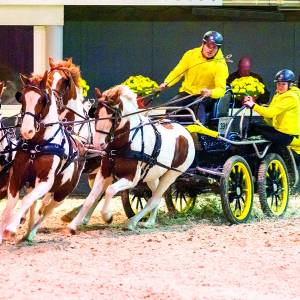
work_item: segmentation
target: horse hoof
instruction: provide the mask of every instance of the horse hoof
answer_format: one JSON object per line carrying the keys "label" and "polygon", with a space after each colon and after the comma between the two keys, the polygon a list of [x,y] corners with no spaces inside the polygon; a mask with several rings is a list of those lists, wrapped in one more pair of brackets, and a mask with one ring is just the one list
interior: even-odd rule
{"label": "horse hoof", "polygon": [[113,215],[107,214],[102,214],[102,217],[104,221],[108,224],[111,224],[113,220]]}
{"label": "horse hoof", "polygon": [[146,222],[142,224],[141,224],[144,228],[149,229],[154,227],[156,225],[154,223],[150,223]]}
{"label": "horse hoof", "polygon": [[132,231],[136,231],[136,225],[135,225],[130,222],[129,222],[126,228],[127,230]]}
{"label": "horse hoof", "polygon": [[4,229],[3,235],[3,239],[9,241],[14,240],[16,235],[17,234],[6,229],[5,231]]}
{"label": "horse hoof", "polygon": [[64,229],[63,230],[64,235],[68,236],[75,235],[76,234],[76,230],[68,227]]}

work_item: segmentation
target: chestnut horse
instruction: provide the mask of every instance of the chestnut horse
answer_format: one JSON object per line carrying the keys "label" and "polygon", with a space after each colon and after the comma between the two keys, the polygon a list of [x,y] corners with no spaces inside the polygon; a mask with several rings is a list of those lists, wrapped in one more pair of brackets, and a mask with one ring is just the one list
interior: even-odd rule
{"label": "chestnut horse", "polygon": [[113,218],[110,206],[112,197],[121,191],[132,188],[141,181],[146,182],[153,193],[147,204],[139,213],[130,219],[127,229],[134,230],[138,222],[147,214],[151,212],[149,219],[144,225],[148,227],[154,226],[159,205],[162,195],[181,173],[186,171],[192,163],[195,155],[195,150],[193,140],[189,132],[182,125],[165,120],[155,123],[148,118],[138,114],[137,97],[127,86],[118,85],[102,93],[96,88],[96,96],[98,100],[98,105],[95,114],[95,124],[94,147],[107,152],[107,156],[102,157],[100,168],[96,176],[94,185],[80,212],[68,226],[69,230],[74,233],[78,225],[82,223],[83,218],[98,196],[105,191],[105,202],[101,212],[105,221],[109,222]]}
{"label": "chestnut horse", "polygon": [[[21,217],[26,214],[29,208],[33,207],[38,199],[45,196],[43,206],[40,210],[40,215],[38,219],[35,223],[31,221],[27,234],[25,238],[30,241],[34,238],[41,223],[47,215],[49,215],[53,209],[59,205],[65,197],[71,193],[76,186],[80,177],[84,164],[84,160],[80,159],[83,153],[83,145],[72,137],[64,128],[59,121],[58,111],[56,103],[51,96],[51,89],[47,87],[47,71],[43,76],[37,76],[29,79],[25,76],[21,76],[23,87],[21,99],[22,107],[21,111],[22,115],[21,134],[22,138],[20,141],[13,164],[9,180],[8,195],[8,202],[2,216],[2,221],[0,229],[0,241],[2,241],[2,234],[6,239],[14,236],[20,223]],[[19,197],[19,193],[21,189],[26,184],[32,189],[23,198],[20,208],[15,215],[11,215]]]}

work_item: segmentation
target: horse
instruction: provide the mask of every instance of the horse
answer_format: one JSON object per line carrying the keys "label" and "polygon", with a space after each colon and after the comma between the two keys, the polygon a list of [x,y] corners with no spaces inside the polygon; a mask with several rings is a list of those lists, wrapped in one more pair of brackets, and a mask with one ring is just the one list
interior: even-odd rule
{"label": "horse", "polygon": [[[71,58],[56,62],[49,56],[49,63],[50,69],[48,75],[48,82],[56,98],[59,111],[59,119],[75,123],[67,127],[85,144],[91,145],[94,132],[94,126],[93,121],[89,121],[89,117],[84,104],[84,98],[79,83],[81,76],[80,68],[74,64]],[[97,170],[100,166],[100,157],[94,157],[86,160],[84,172],[88,174],[89,181],[93,182],[96,175]],[[80,206],[64,215],[62,219],[65,221],[71,221],[78,212],[81,206]],[[86,218],[84,223],[87,224],[90,217],[97,204],[97,201]]]}
{"label": "horse", "polygon": [[[21,97],[22,108],[21,109],[22,119],[20,131],[22,138],[18,144],[9,179],[8,192],[8,201],[5,209],[2,215],[2,220],[0,228],[0,242],[2,242],[2,237],[9,239],[14,237],[22,217],[31,208],[31,215],[34,216],[34,206],[37,200],[44,196],[43,205],[39,212],[39,217],[36,222],[30,219],[28,231],[24,238],[29,241],[33,240],[42,222],[52,211],[56,207],[73,191],[77,184],[84,166],[84,159],[80,159],[84,154],[84,149],[82,144],[77,140],[73,139],[71,135],[66,131],[59,121],[58,109],[56,103],[56,99],[47,85],[48,77],[48,72],[46,71],[43,76],[39,75],[28,78],[25,76],[21,76],[23,87]],[[13,210],[19,198],[20,189],[26,184],[31,190],[23,197],[20,208],[13,216]]]}
{"label": "horse", "polygon": [[[6,197],[7,193],[8,180],[9,170],[12,164],[13,159],[14,155],[13,149],[13,143],[15,140],[12,133],[7,129],[3,126],[2,120],[1,107],[1,97],[0,100],[0,200],[1,200]],[[5,86],[4,82],[0,82],[0,98],[5,88]]]}
{"label": "horse", "polygon": [[182,125],[166,120],[157,123],[138,113],[137,95],[124,85],[118,85],[102,93],[96,87],[96,96],[98,103],[95,113],[95,133],[93,139],[94,147],[108,154],[102,157],[101,164],[96,176],[93,188],[84,203],[79,213],[67,227],[71,233],[76,233],[77,226],[81,224],[85,215],[99,195],[105,191],[105,201],[101,211],[103,219],[107,222],[112,222],[112,213],[110,205],[112,197],[121,191],[133,188],[141,181],[146,182],[153,194],[145,206],[138,214],[131,218],[127,226],[129,230],[134,230],[141,219],[150,212],[150,216],[144,226],[149,227],[154,226],[161,198],[164,193],[176,179],[180,175],[188,169],[192,163],[195,155],[195,148],[191,135]]}

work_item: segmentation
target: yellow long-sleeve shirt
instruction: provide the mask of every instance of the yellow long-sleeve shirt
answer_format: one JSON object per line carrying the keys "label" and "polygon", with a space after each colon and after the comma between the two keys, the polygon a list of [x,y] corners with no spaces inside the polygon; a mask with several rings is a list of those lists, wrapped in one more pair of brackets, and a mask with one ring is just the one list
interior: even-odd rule
{"label": "yellow long-sleeve shirt", "polygon": [[219,49],[215,57],[211,59],[206,59],[202,54],[202,47],[198,47],[187,51],[177,65],[164,80],[169,86],[173,86],[175,84],[184,76],[184,80],[180,89],[180,92],[186,92],[190,94],[199,94],[204,87],[212,90],[211,98],[219,98],[225,95],[226,87],[226,80],[229,74],[227,65],[221,49]]}
{"label": "yellow long-sleeve shirt", "polygon": [[256,103],[253,109],[262,116],[266,119],[267,123],[271,124],[275,129],[283,133],[294,135],[300,135],[300,103],[298,95],[294,90],[289,90],[281,94],[276,93],[268,107],[261,106]]}

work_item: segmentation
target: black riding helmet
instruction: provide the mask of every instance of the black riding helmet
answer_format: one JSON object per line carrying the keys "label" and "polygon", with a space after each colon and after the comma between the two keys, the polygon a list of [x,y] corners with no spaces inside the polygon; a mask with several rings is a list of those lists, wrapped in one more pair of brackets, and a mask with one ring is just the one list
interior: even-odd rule
{"label": "black riding helmet", "polygon": [[223,37],[219,32],[215,31],[209,31],[205,33],[203,37],[203,42],[206,43],[213,43],[220,48],[223,44]]}

